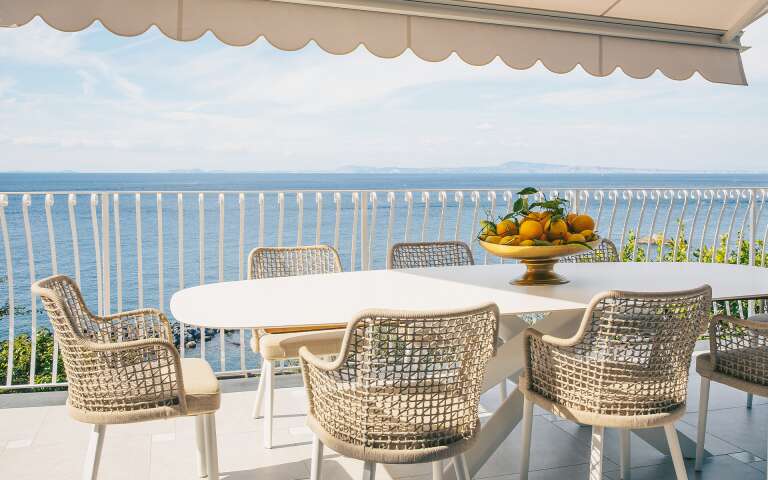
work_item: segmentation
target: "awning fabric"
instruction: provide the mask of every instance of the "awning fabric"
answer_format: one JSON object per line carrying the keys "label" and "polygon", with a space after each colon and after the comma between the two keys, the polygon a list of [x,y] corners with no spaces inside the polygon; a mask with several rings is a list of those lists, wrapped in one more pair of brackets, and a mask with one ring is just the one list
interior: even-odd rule
{"label": "awning fabric", "polygon": [[454,52],[468,64],[483,65],[498,57],[512,68],[527,69],[539,61],[553,72],[566,73],[578,65],[594,76],[607,76],[619,68],[633,78],[645,78],[659,70],[672,79],[685,80],[697,72],[711,82],[746,85],[741,59],[740,30],[765,13],[768,0],[541,0],[486,0],[482,3],[451,0],[418,1],[403,0],[0,0],[0,25],[10,27],[25,25],[37,15],[58,31],[81,31],[97,20],[115,34],[130,36],[141,34],[154,25],[168,37],[182,41],[192,41],[211,31],[222,43],[245,46],[263,37],[282,50],[298,50],[313,41],[329,53],[346,54],[362,45],[379,57],[392,58],[410,48],[420,59],[442,61]]}

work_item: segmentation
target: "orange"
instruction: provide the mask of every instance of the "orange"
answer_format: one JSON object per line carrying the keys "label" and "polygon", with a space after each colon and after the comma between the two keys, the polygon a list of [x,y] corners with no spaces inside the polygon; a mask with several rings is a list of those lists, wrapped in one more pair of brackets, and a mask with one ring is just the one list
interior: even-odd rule
{"label": "orange", "polygon": [[561,219],[553,222],[552,221],[548,221],[545,227],[545,230],[549,239],[553,240],[555,239],[564,238],[568,230],[568,226],[565,221]]}
{"label": "orange", "polygon": [[542,225],[538,221],[532,220],[526,220],[522,222],[519,228],[519,236],[524,240],[531,240],[539,238],[544,232]]}
{"label": "orange", "polygon": [[577,215],[576,213],[569,213],[566,217],[566,222],[569,224],[571,224],[573,220]]}
{"label": "orange", "polygon": [[502,221],[496,225],[496,232],[498,236],[514,235],[517,234],[517,226],[513,221],[508,219]]}
{"label": "orange", "polygon": [[572,220],[571,224],[573,232],[581,232],[587,230],[594,230],[595,224],[594,220],[588,215],[581,214],[583,215],[578,215]]}

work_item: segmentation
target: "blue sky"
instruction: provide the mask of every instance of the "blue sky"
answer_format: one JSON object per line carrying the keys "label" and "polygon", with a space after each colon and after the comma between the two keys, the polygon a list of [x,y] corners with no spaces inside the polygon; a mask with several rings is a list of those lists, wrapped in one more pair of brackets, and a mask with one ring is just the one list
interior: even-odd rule
{"label": "blue sky", "polygon": [[455,56],[439,64],[422,61],[409,52],[396,59],[379,59],[362,48],[347,56],[331,56],[312,44],[298,52],[282,52],[262,39],[248,47],[227,47],[209,34],[195,43],[170,41],[155,29],[135,38],[116,37],[97,24],[82,33],[59,33],[38,20],[18,29],[0,30],[0,170],[154,170],[177,169],[257,170],[330,170],[346,165],[442,167],[498,164],[511,160],[576,165],[707,170],[768,169],[768,22],[765,18],[750,28],[742,41],[753,48],[743,55],[750,87],[714,85],[698,77],[680,83],[656,74],[647,80],[634,80],[618,72],[607,78],[593,78],[578,68],[567,75],[556,75],[539,66],[521,72],[496,61],[484,67],[468,66]]}

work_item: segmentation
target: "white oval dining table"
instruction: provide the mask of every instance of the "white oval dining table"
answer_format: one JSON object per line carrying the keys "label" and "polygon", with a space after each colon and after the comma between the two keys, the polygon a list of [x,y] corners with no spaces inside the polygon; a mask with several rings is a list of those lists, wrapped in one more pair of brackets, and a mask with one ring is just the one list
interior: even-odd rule
{"label": "white oval dining table", "polygon": [[[568,284],[553,286],[519,286],[508,283],[523,268],[516,264],[504,264],[396,270],[381,270],[215,283],[192,287],[177,292],[171,297],[170,308],[175,319],[188,325],[210,328],[243,329],[257,327],[281,327],[298,328],[322,325],[343,325],[362,309],[377,308],[419,310],[465,308],[492,301],[498,305],[501,313],[500,333],[505,341],[489,364],[485,384],[486,391],[510,377],[515,379],[523,367],[521,332],[529,325],[519,316],[526,313],[547,313],[535,323],[537,329],[561,337],[571,336],[579,325],[583,312],[595,294],[608,290],[654,292],[691,289],[705,284],[711,285],[714,300],[768,297],[768,269],[747,266],[698,263],[596,263],[592,264],[558,264],[555,269],[570,280]],[[476,444],[467,456],[471,474],[475,474],[522,418],[522,395],[515,389],[484,424]],[[651,429],[633,432],[663,452],[668,453],[663,430]],[[692,459],[695,453],[695,442],[678,431],[683,454]],[[452,478],[452,470],[447,469],[445,478]]]}

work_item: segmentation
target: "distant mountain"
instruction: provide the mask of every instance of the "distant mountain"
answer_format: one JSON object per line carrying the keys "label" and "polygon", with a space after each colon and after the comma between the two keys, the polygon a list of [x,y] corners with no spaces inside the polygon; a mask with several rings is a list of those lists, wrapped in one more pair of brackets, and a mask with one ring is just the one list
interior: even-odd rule
{"label": "distant mountain", "polygon": [[646,173],[650,172],[683,173],[682,171],[646,169],[585,166],[576,166],[556,164],[510,161],[499,165],[491,166],[465,167],[431,168],[393,167],[343,166],[336,170],[337,173],[347,173],[370,174],[374,173],[385,174],[394,174],[401,173],[405,174],[424,173],[462,174],[471,173],[520,173],[547,174],[588,173],[592,174],[609,173]]}

